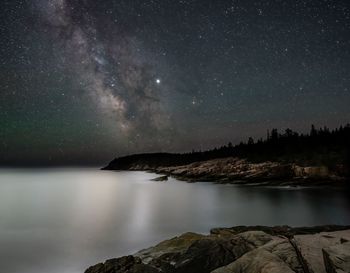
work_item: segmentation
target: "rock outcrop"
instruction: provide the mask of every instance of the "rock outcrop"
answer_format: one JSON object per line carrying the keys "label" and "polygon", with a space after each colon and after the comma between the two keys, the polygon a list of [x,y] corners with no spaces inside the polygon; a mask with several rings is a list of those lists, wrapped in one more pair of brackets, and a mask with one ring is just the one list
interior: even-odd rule
{"label": "rock outcrop", "polygon": [[[153,180],[156,181],[165,181],[170,176],[183,181],[195,182],[199,181],[204,182],[228,183],[242,185],[267,186],[346,186],[349,184],[346,176],[341,176],[340,172],[330,171],[328,167],[324,166],[300,166],[296,164],[275,162],[252,163],[244,159],[233,157],[227,157],[203,161],[199,161],[183,165],[166,166],[153,164],[141,163],[139,161],[129,162],[126,166],[126,170],[137,171],[149,171],[164,175]],[[112,164],[117,170],[123,169],[124,164],[119,167]],[[112,167],[106,167],[106,169],[112,169]]]}
{"label": "rock outcrop", "polygon": [[167,181],[168,180],[168,176],[166,175],[164,176],[162,176],[152,179],[152,181]]}
{"label": "rock outcrop", "polygon": [[153,247],[141,251],[133,255],[112,259],[88,268],[84,273],[136,273],[140,272],[149,273],[200,273],[284,273],[350,273],[350,227],[336,226],[330,226],[307,228],[291,228],[286,226],[278,227],[243,227],[213,229],[209,235],[204,235],[193,233],[187,233],[169,240],[164,241]]}
{"label": "rock outcrop", "polygon": [[276,162],[252,163],[246,160],[237,158],[230,157],[225,158],[202,161],[180,166],[161,167],[151,168],[148,166],[137,165],[130,167],[130,170],[145,170],[167,175],[172,176],[180,180],[190,181],[194,182],[199,181],[213,181],[217,183],[224,183],[256,185],[296,186],[297,185],[305,186],[328,185],[344,185],[345,179],[332,172],[325,166],[304,167],[293,164],[284,164]]}

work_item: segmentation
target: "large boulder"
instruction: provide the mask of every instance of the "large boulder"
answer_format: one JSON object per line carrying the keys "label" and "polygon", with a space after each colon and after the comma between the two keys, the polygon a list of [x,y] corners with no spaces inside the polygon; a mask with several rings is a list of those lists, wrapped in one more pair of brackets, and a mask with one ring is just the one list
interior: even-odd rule
{"label": "large boulder", "polygon": [[[183,255],[178,256],[174,256],[168,262],[174,266],[174,272],[179,273],[197,272],[208,273],[217,268],[229,264],[246,253],[271,241],[273,238],[272,236],[260,231],[248,231],[230,237],[224,236],[209,236],[196,241],[191,245]],[[160,257],[161,259],[165,257]]]}
{"label": "large boulder", "polygon": [[190,272],[195,272],[208,273],[217,268],[228,264],[237,259],[246,253],[273,240],[274,237],[261,231],[249,231],[238,234],[226,236],[218,235],[210,235],[206,236],[193,233],[186,233],[178,237],[163,242],[153,247],[141,251],[135,254],[142,262],[158,269],[163,272],[185,273]]}
{"label": "large boulder", "polygon": [[277,237],[268,243],[254,250],[249,252],[230,264],[212,271],[212,273],[234,273],[238,272],[243,273],[301,273],[303,272],[302,266],[299,261],[296,253],[293,247],[290,243],[288,239],[284,238],[279,238]]}

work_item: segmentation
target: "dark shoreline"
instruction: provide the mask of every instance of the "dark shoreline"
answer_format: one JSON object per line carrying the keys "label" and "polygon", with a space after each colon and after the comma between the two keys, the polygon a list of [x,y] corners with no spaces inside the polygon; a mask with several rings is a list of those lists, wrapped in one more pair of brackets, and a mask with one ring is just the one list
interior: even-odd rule
{"label": "dark shoreline", "polygon": [[119,158],[101,170],[116,170],[145,171],[155,173],[164,177],[164,179],[158,178],[154,180],[166,180],[165,177],[172,177],[179,180],[189,182],[213,182],[219,184],[229,184],[253,186],[265,186],[318,187],[348,187],[350,184],[349,179],[334,171],[330,171],[326,166],[309,166],[303,167],[296,164],[286,164],[275,162],[251,163],[246,160],[232,157],[195,162],[189,164],[174,166],[165,166],[153,164],[149,164],[145,162],[132,161],[126,165],[119,164]]}

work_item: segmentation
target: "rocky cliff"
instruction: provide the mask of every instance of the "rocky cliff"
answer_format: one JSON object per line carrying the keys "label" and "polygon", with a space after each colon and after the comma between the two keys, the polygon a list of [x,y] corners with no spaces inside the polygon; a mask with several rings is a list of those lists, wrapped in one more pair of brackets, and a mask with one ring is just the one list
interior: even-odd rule
{"label": "rocky cliff", "polygon": [[350,227],[334,226],[327,226],[308,228],[291,228],[286,226],[278,227],[241,227],[213,229],[209,235],[204,235],[193,233],[187,233],[169,240],[164,241],[153,247],[141,251],[133,255],[112,259],[88,268],[85,273],[166,273],[274,273],[350,273]]}

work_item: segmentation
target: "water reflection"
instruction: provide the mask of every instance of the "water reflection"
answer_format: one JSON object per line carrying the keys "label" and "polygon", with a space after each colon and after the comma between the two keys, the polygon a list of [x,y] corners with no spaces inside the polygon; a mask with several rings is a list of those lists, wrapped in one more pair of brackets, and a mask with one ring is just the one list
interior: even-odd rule
{"label": "water reflection", "polygon": [[350,224],[350,206],[348,192],[339,190],[252,188],[237,187],[228,185],[215,185],[208,183],[189,184],[171,179],[167,182],[150,182],[156,175],[140,172],[105,172],[88,169],[61,169],[40,171],[22,170],[0,170],[0,257],[1,271],[9,273],[73,273],[82,272],[87,266],[108,258],[131,253],[167,238],[189,230],[207,233],[211,227],[241,225],[271,225],[286,224],[294,226],[324,224]]}

